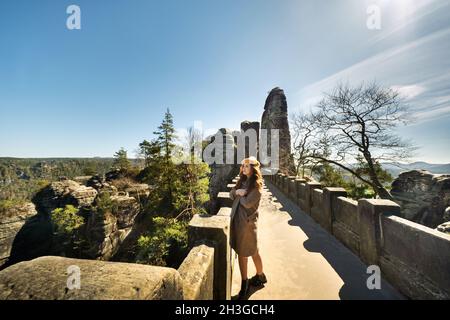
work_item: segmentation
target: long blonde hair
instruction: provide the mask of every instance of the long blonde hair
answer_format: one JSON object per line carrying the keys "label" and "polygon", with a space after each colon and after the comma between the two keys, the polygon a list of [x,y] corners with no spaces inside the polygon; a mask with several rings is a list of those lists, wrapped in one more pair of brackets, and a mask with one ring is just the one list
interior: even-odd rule
{"label": "long blonde hair", "polygon": [[253,164],[249,163],[252,169],[252,175],[248,179],[247,177],[243,172],[243,163],[240,167],[239,179],[237,183],[236,184],[236,189],[238,189],[241,187],[242,183],[249,179],[249,180],[248,194],[253,188],[257,188],[261,193],[263,184],[262,178],[262,174],[260,168],[259,161],[258,164]]}

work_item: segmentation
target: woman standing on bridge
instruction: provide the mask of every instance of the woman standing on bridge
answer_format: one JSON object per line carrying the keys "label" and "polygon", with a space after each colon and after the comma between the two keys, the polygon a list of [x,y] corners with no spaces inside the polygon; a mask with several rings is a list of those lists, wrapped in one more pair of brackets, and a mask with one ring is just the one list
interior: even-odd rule
{"label": "woman standing on bridge", "polygon": [[[242,280],[241,289],[239,293],[239,299],[244,299],[248,292],[249,284],[256,286],[260,286],[268,281],[263,271],[262,260],[258,250],[257,237],[257,222],[259,215],[258,211],[262,190],[262,175],[260,169],[260,162],[254,157],[243,159],[240,169],[239,180],[230,192],[230,196],[233,201],[231,216],[231,235],[230,239],[231,245],[238,255],[239,265]],[[247,277],[248,256],[251,256],[256,268],[257,274],[249,280]]]}

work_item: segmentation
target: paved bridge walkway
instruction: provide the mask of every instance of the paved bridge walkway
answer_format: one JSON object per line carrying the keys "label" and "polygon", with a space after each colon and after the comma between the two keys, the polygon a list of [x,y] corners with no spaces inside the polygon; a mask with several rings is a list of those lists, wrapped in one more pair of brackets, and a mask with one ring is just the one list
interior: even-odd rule
{"label": "paved bridge walkway", "polygon": [[[367,267],[360,259],[330,234],[319,226],[316,222],[268,181],[265,181],[260,207],[260,215],[258,223],[258,233],[260,252],[268,282],[263,288],[257,290],[251,288],[249,300],[280,299],[374,299],[404,299],[388,282],[382,281],[380,290],[368,290],[366,283],[368,278]],[[236,296],[239,292],[241,279],[237,258],[234,264],[232,290],[232,296]],[[253,276],[255,272],[253,261],[249,257],[249,277]]]}

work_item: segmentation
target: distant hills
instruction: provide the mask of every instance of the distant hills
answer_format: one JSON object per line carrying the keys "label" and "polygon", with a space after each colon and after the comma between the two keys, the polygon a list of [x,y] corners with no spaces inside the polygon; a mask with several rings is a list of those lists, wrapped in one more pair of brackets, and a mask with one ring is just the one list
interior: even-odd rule
{"label": "distant hills", "polygon": [[433,164],[421,161],[417,161],[419,162],[415,162],[407,164],[397,164],[388,162],[382,163],[382,167],[395,177],[397,177],[401,172],[413,170],[426,170],[434,174],[450,174],[450,163],[446,164]]}
{"label": "distant hills", "polygon": [[71,179],[77,176],[88,176],[98,174],[104,174],[110,170],[113,165],[114,158],[10,158],[2,157],[0,160],[0,202],[3,200],[30,200],[35,193],[49,182],[59,180],[62,176]]}

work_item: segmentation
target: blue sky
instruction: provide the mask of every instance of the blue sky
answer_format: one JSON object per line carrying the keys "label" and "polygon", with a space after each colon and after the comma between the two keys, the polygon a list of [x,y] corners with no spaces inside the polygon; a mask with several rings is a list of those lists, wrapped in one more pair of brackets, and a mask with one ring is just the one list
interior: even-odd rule
{"label": "blue sky", "polygon": [[[167,107],[171,109],[177,128],[186,128],[201,120],[206,133],[211,133],[221,127],[238,128],[242,120],[260,121],[267,92],[276,86],[283,88],[287,96],[289,112],[309,110],[321,95],[339,82],[356,83],[375,80],[386,86],[394,87],[402,93],[417,119],[413,125],[399,129],[399,133],[420,146],[416,159],[439,163],[450,163],[450,1],[440,0],[258,0],[102,1],[61,0],[45,1],[0,1],[0,156],[33,157],[74,157],[111,156],[122,146],[132,155],[142,140],[152,138],[152,133],[160,123]],[[67,30],[66,25],[66,9],[71,3],[81,7],[81,30]],[[365,24],[368,18],[367,7],[375,3],[381,8],[381,30],[369,30]]]}

